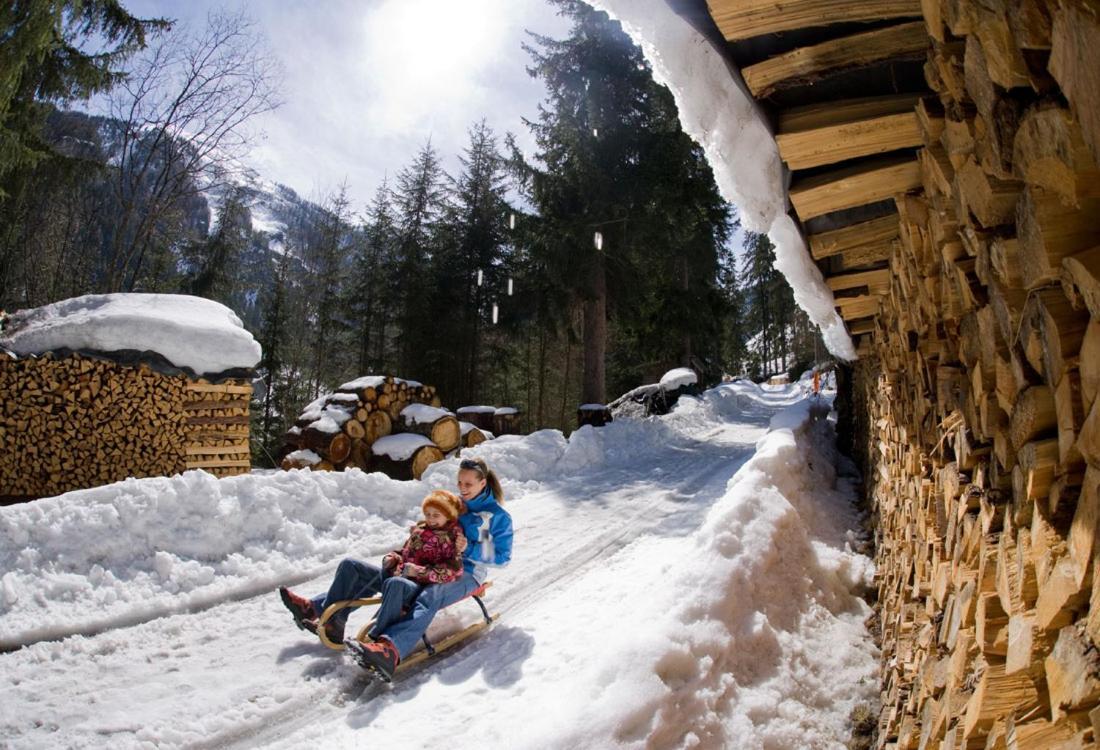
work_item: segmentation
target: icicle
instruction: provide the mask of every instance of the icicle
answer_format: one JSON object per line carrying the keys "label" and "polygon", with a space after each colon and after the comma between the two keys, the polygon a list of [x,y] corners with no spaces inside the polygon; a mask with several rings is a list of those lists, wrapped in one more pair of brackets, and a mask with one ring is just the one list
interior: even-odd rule
{"label": "icicle", "polygon": [[499,311],[498,305],[495,302],[492,307],[492,322],[494,325],[498,323]]}
{"label": "icicle", "polygon": [[594,237],[594,246],[597,251],[602,251],[603,245],[603,237],[601,232],[595,232]]}
{"label": "icicle", "polygon": [[477,286],[482,286],[483,282],[483,271],[479,269],[477,273]]}
{"label": "icicle", "polygon": [[598,130],[597,128],[593,128],[592,133],[594,138],[598,138]]}
{"label": "icicle", "polygon": [[513,280],[510,276],[507,282],[507,292],[508,296],[513,296]]}
{"label": "icicle", "polygon": [[509,228],[514,231],[516,218],[514,213],[511,213],[509,217]]}

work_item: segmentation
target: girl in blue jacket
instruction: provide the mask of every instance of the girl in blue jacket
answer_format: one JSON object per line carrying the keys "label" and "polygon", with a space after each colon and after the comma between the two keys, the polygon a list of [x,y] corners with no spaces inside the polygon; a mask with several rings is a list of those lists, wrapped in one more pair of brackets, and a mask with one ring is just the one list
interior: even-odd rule
{"label": "girl in blue jacket", "polygon": [[407,617],[387,627],[376,641],[367,643],[350,640],[344,642],[356,653],[357,661],[375,668],[388,682],[398,663],[414,649],[439,610],[470,595],[485,581],[490,567],[502,567],[511,560],[513,532],[511,515],[502,507],[503,492],[497,477],[482,459],[462,459],[458,473],[458,489],[464,508],[459,520],[468,541],[463,553],[464,573],[459,579],[450,583],[427,586],[419,593]]}

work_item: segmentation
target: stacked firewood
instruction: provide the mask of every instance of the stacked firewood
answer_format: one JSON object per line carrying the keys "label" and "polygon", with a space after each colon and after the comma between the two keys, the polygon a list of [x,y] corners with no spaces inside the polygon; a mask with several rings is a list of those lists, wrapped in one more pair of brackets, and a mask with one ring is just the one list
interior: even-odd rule
{"label": "stacked firewood", "polygon": [[1096,95],[1100,93],[1100,20],[1095,3],[1037,0],[1010,3],[929,0],[920,4],[934,40],[925,73],[937,95],[917,108],[925,143],[919,159],[924,194],[899,196],[900,232],[891,252],[889,285],[866,358],[856,371],[856,397],[868,415],[866,466],[877,522],[879,595],[884,673],[879,747],[904,748],[1091,748],[1100,736],[1100,574],[1095,545],[1100,515],[1100,176],[1100,131]]}
{"label": "stacked firewood", "polygon": [[28,499],[101,485],[131,477],[168,475],[199,467],[221,476],[249,471],[248,424],[248,395],[251,389],[246,381],[217,384],[189,380],[185,375],[162,375],[145,364],[125,365],[108,360],[74,355],[59,357],[49,354],[17,359],[5,355],[0,362],[0,499]]}
{"label": "stacked firewood", "polygon": [[247,380],[230,380],[219,383],[211,383],[200,379],[186,383],[183,407],[185,418],[185,468],[203,470],[220,477],[248,473],[251,466],[250,441],[250,405],[252,386]]}
{"label": "stacked firewood", "polygon": [[354,467],[364,470],[381,471],[400,479],[419,478],[426,468],[452,451],[483,442],[487,437],[477,427],[458,420],[454,414],[441,408],[435,387],[390,376],[365,376],[340,386],[335,392],[321,396],[309,405],[286,435],[281,465],[284,469],[307,468],[322,470],[341,470]]}

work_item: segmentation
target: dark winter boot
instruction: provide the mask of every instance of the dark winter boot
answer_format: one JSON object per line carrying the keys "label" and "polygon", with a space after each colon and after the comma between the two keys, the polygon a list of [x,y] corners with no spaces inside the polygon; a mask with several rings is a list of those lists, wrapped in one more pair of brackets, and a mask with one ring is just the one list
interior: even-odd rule
{"label": "dark winter boot", "polygon": [[324,628],[325,635],[330,643],[335,644],[341,644],[344,640],[345,623],[337,617],[332,617],[325,623]]}
{"label": "dark winter boot", "polygon": [[280,587],[279,592],[282,602],[291,613],[297,626],[301,629],[315,633],[317,615],[312,604],[309,600],[295,594],[285,587]]}
{"label": "dark winter boot", "polygon": [[382,639],[376,642],[364,643],[354,639],[349,639],[344,641],[349,653],[360,666],[380,678],[387,683],[391,681],[395,670],[400,659],[396,648],[392,642],[387,639]]}

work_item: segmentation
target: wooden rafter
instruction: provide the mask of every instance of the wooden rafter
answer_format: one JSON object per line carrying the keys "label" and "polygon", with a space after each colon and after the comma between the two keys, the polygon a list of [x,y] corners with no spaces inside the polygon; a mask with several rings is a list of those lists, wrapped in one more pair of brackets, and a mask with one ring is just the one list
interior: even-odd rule
{"label": "wooden rafter", "polygon": [[835,170],[798,181],[792,185],[790,192],[791,199],[801,219],[805,220],[831,212],[868,204],[921,187],[921,177],[918,162],[910,157],[885,157],[867,163]]}
{"label": "wooden rafter", "polygon": [[834,291],[867,287],[869,293],[881,295],[889,292],[890,276],[891,271],[887,268],[865,271],[840,274],[826,278],[827,285]]}
{"label": "wooden rafter", "polygon": [[849,254],[865,254],[872,250],[876,255],[880,252],[888,252],[890,244],[899,237],[899,218],[896,212],[887,216],[835,230],[810,235],[809,242],[812,256],[816,260],[838,255],[845,256],[845,264],[855,265],[848,260]]}
{"label": "wooden rafter", "polygon": [[742,69],[744,80],[755,97],[766,97],[778,89],[803,82],[809,82],[828,74],[869,65],[886,60],[907,59],[924,56],[929,45],[929,39],[924,21],[914,21],[868,32],[864,32],[810,46],[799,48]]}
{"label": "wooden rafter", "polygon": [[917,18],[921,16],[921,0],[707,0],[711,16],[727,41],[737,41],[765,34],[805,28],[825,26],[843,22],[866,22],[897,18]]}
{"label": "wooden rafter", "polygon": [[781,156],[791,169],[804,169],[921,145],[923,138],[916,110],[919,97],[913,95],[865,98],[816,105],[791,111],[780,116],[779,132],[776,138]]}

